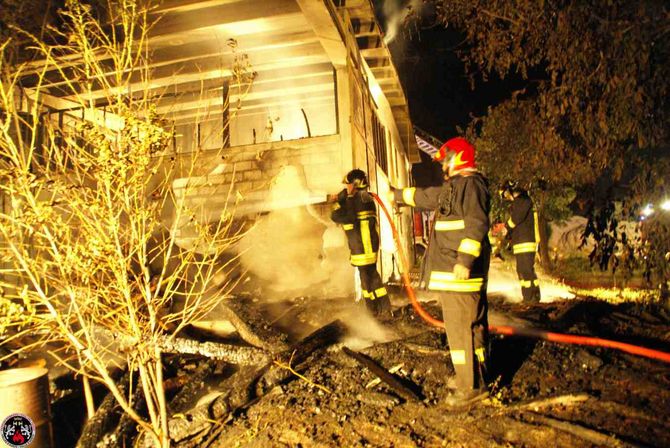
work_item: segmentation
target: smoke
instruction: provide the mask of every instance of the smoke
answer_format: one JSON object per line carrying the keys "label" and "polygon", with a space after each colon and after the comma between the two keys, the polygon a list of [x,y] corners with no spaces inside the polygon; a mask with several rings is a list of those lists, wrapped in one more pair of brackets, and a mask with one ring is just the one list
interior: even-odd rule
{"label": "smoke", "polygon": [[[261,217],[254,226],[242,239],[239,246],[241,264],[259,281],[261,299],[274,301],[303,296],[314,297],[341,297],[353,291],[353,272],[348,260],[348,254],[342,231],[307,208],[314,202],[313,195],[307,187],[304,171],[300,166],[285,166],[273,180],[266,203],[273,211]],[[288,197],[291,205],[305,204],[284,208]]]}
{"label": "smoke", "polygon": [[404,26],[410,18],[410,14],[420,14],[423,8],[423,0],[387,0],[383,2],[382,11],[386,20],[386,31],[384,41],[387,45],[393,41],[397,37],[400,27]]}
{"label": "smoke", "polygon": [[[508,300],[512,302],[522,302],[521,288],[516,271],[514,269],[513,263],[509,265],[496,261],[492,261],[489,272],[489,277],[487,291],[488,295],[498,295],[503,296]],[[539,274],[540,288],[543,303],[564,299],[571,299],[576,296],[571,292],[567,286],[552,278]]]}
{"label": "smoke", "polygon": [[358,350],[368,347],[377,343],[387,342],[394,339],[397,339],[399,335],[393,330],[382,325],[371,313],[364,309],[364,304],[351,302],[351,305],[344,309],[338,314],[338,318],[346,323],[348,331],[342,343],[344,345],[354,350]]}

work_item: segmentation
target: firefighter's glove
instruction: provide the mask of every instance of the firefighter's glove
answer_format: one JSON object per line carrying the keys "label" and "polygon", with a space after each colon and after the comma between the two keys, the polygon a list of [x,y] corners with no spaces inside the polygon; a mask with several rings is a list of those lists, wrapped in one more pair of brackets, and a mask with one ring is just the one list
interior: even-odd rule
{"label": "firefighter's glove", "polygon": [[470,275],[470,270],[464,266],[460,264],[456,264],[453,269],[454,276],[456,280],[465,280],[469,279]]}
{"label": "firefighter's glove", "polygon": [[395,191],[398,189],[394,188],[396,187],[390,186],[389,190],[386,194],[386,198],[389,203],[393,205],[395,205]]}
{"label": "firefighter's glove", "polygon": [[512,236],[510,231],[508,231],[503,237],[501,246],[506,249],[510,249],[512,246]]}
{"label": "firefighter's glove", "polygon": [[336,200],[340,203],[344,203],[346,200],[348,196],[348,192],[346,188],[344,189],[338,193]]}

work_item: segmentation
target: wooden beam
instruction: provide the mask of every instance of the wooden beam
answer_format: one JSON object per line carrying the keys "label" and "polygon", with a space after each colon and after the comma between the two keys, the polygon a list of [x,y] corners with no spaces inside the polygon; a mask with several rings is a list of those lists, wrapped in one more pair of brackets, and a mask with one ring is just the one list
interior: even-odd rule
{"label": "wooden beam", "polygon": [[362,36],[373,35],[380,35],[379,29],[375,21],[367,19],[353,18],[351,21],[353,30],[356,37]]}
{"label": "wooden beam", "polygon": [[313,31],[320,41],[334,66],[346,66],[347,51],[343,39],[331,14],[323,0],[296,0],[305,17],[312,27]]}
{"label": "wooden beam", "polygon": [[152,9],[152,14],[162,14],[172,12],[180,12],[204,8],[224,4],[235,4],[243,0],[162,0],[159,5]]}
{"label": "wooden beam", "polygon": [[[243,100],[241,109],[231,108],[231,116],[248,116],[260,114],[267,114],[268,110],[275,107],[307,107],[327,105],[329,101],[334,105],[335,98],[333,94],[327,92],[319,94],[314,93],[299,95],[295,95],[288,99],[279,97],[270,99],[267,98],[244,102]],[[189,110],[170,113],[169,118],[173,120],[178,124],[194,123],[196,122],[200,123],[212,120],[220,114],[221,110],[214,107],[204,110]]]}
{"label": "wooden beam", "polygon": [[[145,69],[154,69],[172,64],[181,64],[189,62],[195,63],[200,59],[228,56],[233,54],[232,48],[228,45],[225,39],[210,35],[209,38],[193,43],[182,44],[171,47],[152,47],[148,63],[140,68]],[[244,36],[237,41],[237,52],[241,54],[249,54],[260,51],[278,49],[317,42],[316,37],[308,30],[299,30],[287,33],[271,34],[266,33]],[[46,79],[42,79],[41,86],[48,88],[52,88],[68,84],[59,72],[51,71],[46,74]],[[65,71],[69,80],[75,79],[75,75],[71,68]],[[37,76],[32,80],[23,79],[24,85],[36,84]],[[112,67],[104,75],[111,78],[114,73]]]}
{"label": "wooden beam", "polygon": [[[260,92],[252,92],[241,97],[232,91],[230,99],[231,104],[236,104],[237,100],[241,98],[248,101],[262,99],[264,100],[273,98],[288,99],[294,96],[305,96],[321,94],[325,93],[334,95],[334,90],[332,81],[332,82],[286,88],[281,87],[276,89]],[[209,95],[203,98],[195,98],[180,101],[174,104],[162,103],[156,107],[156,112],[160,114],[169,114],[181,111],[191,110],[195,109],[205,111],[211,107],[221,107],[221,102],[220,93],[217,95]]]}
{"label": "wooden beam", "polygon": [[30,89],[25,89],[26,96],[31,100],[37,102],[45,108],[63,111],[67,111],[66,114],[107,128],[111,130],[119,130],[123,128],[124,124],[124,120],[120,117],[111,113],[107,113],[99,109],[84,107],[83,103],[71,101],[66,99],[55,97],[42,92],[38,93]]}
{"label": "wooden beam", "polygon": [[395,76],[395,71],[393,67],[394,66],[388,65],[387,66],[379,67],[370,67],[371,72],[375,75],[376,78],[389,78]]}
{"label": "wooden beam", "polygon": [[383,47],[378,47],[376,48],[368,48],[360,50],[361,56],[366,59],[389,59],[390,55],[387,49]]}
{"label": "wooden beam", "polygon": [[[217,36],[210,36],[210,38],[178,45],[166,47],[160,47],[152,51],[149,57],[149,67],[156,67],[168,64],[178,63],[207,58],[232,54],[232,47],[224,40]],[[236,39],[236,51],[241,54],[270,49],[279,49],[291,46],[317,42],[318,40],[311,30],[303,30],[295,29],[288,32],[283,32],[275,34],[263,33],[243,36]]]}
{"label": "wooden beam", "polygon": [[[334,87],[332,73],[328,73],[312,76],[306,76],[295,79],[281,80],[269,80],[265,82],[252,84],[249,93],[243,97],[250,100],[265,96],[267,94],[273,96],[278,92],[285,91],[287,96],[292,92],[302,89],[309,89],[314,86],[319,86],[330,85],[332,90]],[[185,103],[190,103],[200,101],[206,101],[210,98],[220,98],[223,82],[215,88],[205,91],[200,90],[188,92],[174,96],[167,96],[156,100],[154,103],[157,108],[161,109],[166,106],[178,106]],[[233,97],[239,93],[239,86],[230,83],[230,93]]]}
{"label": "wooden beam", "polygon": [[377,82],[384,92],[388,92],[388,96],[384,95],[385,107],[390,107],[394,123],[389,128],[405,149],[409,158],[413,161],[418,161],[418,152],[409,121],[409,113],[405,96],[394,92],[394,85],[401,86],[387,46],[383,42],[381,28],[377,34],[375,28],[376,18],[371,0],[345,0],[340,9],[340,14],[349,18],[354,34],[362,36],[367,35],[379,36],[380,44],[378,48],[361,48],[364,39],[357,39],[356,43],[360,50],[360,55],[362,56],[364,69],[369,76]]}
{"label": "wooden beam", "polygon": [[364,50],[370,49],[381,48],[383,44],[381,36],[358,36],[357,34],[356,41],[359,49]]}
{"label": "wooden beam", "polygon": [[[118,93],[125,94],[151,89],[151,90],[169,87],[183,83],[190,83],[208,79],[229,77],[232,75],[230,68],[233,63],[233,56],[229,54],[224,56],[213,56],[200,60],[164,65],[156,68],[152,71],[148,83],[143,79],[141,73],[136,73],[131,76],[131,81],[117,88],[113,88],[107,91],[100,89],[87,93],[77,94],[79,98],[96,100],[107,97],[112,97]],[[307,44],[261,50],[248,53],[252,70],[269,70],[294,66],[317,64],[327,62],[328,59],[318,41]]]}
{"label": "wooden beam", "polygon": [[[404,399],[412,401],[420,401],[424,398],[418,394],[415,390],[411,389],[383,367],[369,357],[361,353],[351,350],[345,346],[342,349],[343,352],[354,359],[362,365],[367,368],[389,386]],[[412,383],[408,380],[404,379],[406,383]]]}
{"label": "wooden beam", "polygon": [[378,84],[379,84],[383,91],[390,90],[402,90],[402,88],[399,82],[396,78],[379,78],[375,77],[376,80]]}
{"label": "wooden beam", "polygon": [[233,23],[259,19],[266,19],[274,16],[300,12],[298,5],[292,0],[265,0],[261,2],[249,0],[234,2],[219,2],[213,6],[185,11],[176,11],[168,13],[159,18],[158,22],[153,28],[150,34],[152,39],[167,38],[171,35],[187,32],[196,28],[211,28]]}
{"label": "wooden beam", "polygon": [[[276,107],[289,108],[287,109],[295,108],[296,112],[303,108],[314,108],[332,106],[334,111],[335,100],[333,96],[326,95],[324,96],[307,95],[300,98],[286,100],[278,99],[269,102],[257,101],[256,104],[242,103],[242,108],[237,110],[233,108],[233,112],[230,116],[232,121],[237,118],[257,116],[259,115],[268,116],[268,110]],[[169,117],[178,125],[196,123],[205,123],[211,121],[221,121],[222,110],[212,110],[210,109],[206,115],[188,112],[184,114],[175,114]]]}
{"label": "wooden beam", "polygon": [[[299,82],[308,81],[316,77],[330,76],[332,78],[333,66],[328,62],[326,63],[291,66],[284,67],[276,64],[255,67],[257,75],[253,82],[253,87],[258,88],[265,85],[277,82]],[[220,90],[224,81],[230,78],[229,76],[223,78],[219,77],[198,79],[194,81],[176,83],[140,92],[139,95],[146,95],[146,97],[155,99],[179,97],[191,93],[203,93],[216,90]],[[103,102],[99,102],[97,107],[102,107],[107,104]],[[232,84],[231,87],[235,88],[238,84]]]}
{"label": "wooden beam", "polygon": [[368,8],[370,7],[369,2],[369,0],[345,0],[344,4],[344,8],[345,7],[350,10],[354,10],[362,8],[367,6]]}
{"label": "wooden beam", "polygon": [[[255,5],[257,10],[256,17],[236,22],[220,17],[212,15],[212,17],[218,17],[219,22],[214,25],[203,26],[201,23],[191,22],[189,27],[182,27],[183,31],[177,31],[170,33],[161,33],[157,23],[158,31],[152,29],[146,42],[152,51],[162,47],[179,45],[204,41],[211,39],[218,39],[223,45],[230,37],[239,40],[244,36],[258,34],[270,34],[274,32],[281,33],[286,31],[309,30],[309,26],[301,12],[297,7],[292,8],[293,12],[263,15],[264,9]],[[27,63],[23,70],[25,75],[34,75],[42,72],[46,63],[43,59]],[[62,69],[82,63],[82,57],[76,54],[59,59],[59,66]],[[99,52],[98,56],[100,60],[109,59],[105,53]],[[218,8],[226,5],[219,5]]]}
{"label": "wooden beam", "polygon": [[383,90],[384,95],[388,98],[401,98],[405,99],[403,90],[397,89],[392,90],[388,89],[390,90]]}

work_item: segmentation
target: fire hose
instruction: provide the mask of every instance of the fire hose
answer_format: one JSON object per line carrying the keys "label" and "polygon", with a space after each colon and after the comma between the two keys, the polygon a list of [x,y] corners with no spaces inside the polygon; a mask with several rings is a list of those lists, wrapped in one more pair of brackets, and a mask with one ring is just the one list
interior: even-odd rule
{"label": "fire hose", "polygon": [[[489,329],[491,333],[507,336],[515,336],[535,338],[553,342],[610,348],[640,356],[670,363],[670,353],[638,346],[630,344],[601,338],[557,333],[531,328],[521,328],[509,326],[489,325]],[[431,316],[420,304],[417,299],[409,277],[409,264],[398,233],[393,221],[386,207],[377,194],[370,193],[380,207],[389,223],[401,263],[400,269],[403,284],[412,306],[416,313],[429,324],[443,329],[444,322]]]}

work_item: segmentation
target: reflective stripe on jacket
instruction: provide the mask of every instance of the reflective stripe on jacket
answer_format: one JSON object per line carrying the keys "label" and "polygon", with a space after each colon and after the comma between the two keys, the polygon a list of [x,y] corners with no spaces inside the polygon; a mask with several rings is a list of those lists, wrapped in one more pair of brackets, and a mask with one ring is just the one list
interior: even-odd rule
{"label": "reflective stripe on jacket", "polygon": [[[423,281],[430,290],[464,292],[475,292],[486,286],[491,247],[488,239],[490,202],[487,180],[478,172],[465,176],[459,175],[448,178],[441,187],[417,188],[407,188],[395,191],[395,202],[414,206],[418,208],[437,211],[431,234]],[[456,280],[453,273],[454,264],[460,264],[470,269],[470,278],[466,280]]]}
{"label": "reflective stripe on jacket", "polygon": [[376,263],[379,246],[379,237],[377,229],[377,212],[373,198],[364,190],[356,190],[353,195],[340,195],[338,202],[334,204],[331,219],[335,222],[341,224],[346,234],[351,256],[350,257],[351,264],[355,266],[362,266]]}
{"label": "reflective stripe on jacket", "polygon": [[536,252],[539,241],[539,230],[537,213],[533,208],[533,204],[528,194],[522,193],[514,199],[510,207],[510,217],[506,223],[507,229],[511,232],[512,248],[514,254],[527,253]]}

